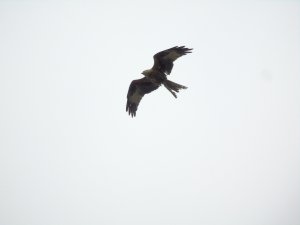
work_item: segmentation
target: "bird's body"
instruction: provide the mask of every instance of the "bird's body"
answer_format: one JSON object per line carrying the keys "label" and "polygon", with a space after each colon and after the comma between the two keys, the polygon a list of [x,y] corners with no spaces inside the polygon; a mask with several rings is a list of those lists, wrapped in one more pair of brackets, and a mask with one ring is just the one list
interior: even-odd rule
{"label": "bird's body", "polygon": [[162,72],[158,70],[153,69],[149,69],[142,72],[142,74],[146,77],[154,82],[160,83],[166,79],[167,79],[166,74],[165,74]]}
{"label": "bird's body", "polygon": [[191,53],[191,49],[185,48],[185,46],[177,47],[178,46],[162,51],[158,53],[153,56],[154,60],[154,64],[152,68],[144,71],[142,73],[145,77],[137,80],[133,80],[130,85],[127,96],[126,110],[132,117],[136,115],[136,113],[139,103],[144,95],[149,93],[157,89],[162,84],[170,91],[175,98],[178,98],[175,92],[179,92],[180,89],[184,89],[188,88],[184,86],[171,81],[167,79],[167,75],[171,73],[173,66],[173,62],[178,58],[188,53]]}

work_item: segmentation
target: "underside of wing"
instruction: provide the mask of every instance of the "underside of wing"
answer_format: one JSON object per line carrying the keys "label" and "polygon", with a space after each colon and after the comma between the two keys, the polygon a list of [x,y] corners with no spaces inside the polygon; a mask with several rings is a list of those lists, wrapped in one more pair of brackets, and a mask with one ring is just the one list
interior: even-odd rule
{"label": "underside of wing", "polygon": [[129,87],[127,98],[126,110],[132,117],[136,116],[136,112],[139,104],[144,95],[149,93],[157,89],[160,85],[153,82],[149,79],[145,77],[144,78],[132,81]]}
{"label": "underside of wing", "polygon": [[189,53],[191,53],[192,49],[187,48],[184,46],[179,46],[181,47],[176,46],[175,47],[165,50],[155,54],[153,57],[154,59],[154,64],[153,69],[159,70],[164,73],[169,74],[171,73],[173,66],[173,62],[180,57]]}

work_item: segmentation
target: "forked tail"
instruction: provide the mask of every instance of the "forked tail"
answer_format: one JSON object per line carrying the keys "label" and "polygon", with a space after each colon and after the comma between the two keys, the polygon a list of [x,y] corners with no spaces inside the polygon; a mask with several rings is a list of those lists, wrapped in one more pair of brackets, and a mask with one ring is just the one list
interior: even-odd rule
{"label": "forked tail", "polygon": [[165,80],[163,83],[163,84],[172,94],[176,99],[177,97],[176,92],[178,93],[180,89],[186,89],[188,88],[184,86],[176,83],[169,80]]}

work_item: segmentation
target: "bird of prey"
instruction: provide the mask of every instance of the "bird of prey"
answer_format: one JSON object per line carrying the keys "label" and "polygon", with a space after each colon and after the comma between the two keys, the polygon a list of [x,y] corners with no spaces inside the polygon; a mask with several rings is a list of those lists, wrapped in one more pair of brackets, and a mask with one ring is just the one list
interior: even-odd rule
{"label": "bird of prey", "polygon": [[129,87],[127,98],[126,110],[132,117],[136,116],[136,112],[139,104],[144,95],[149,93],[159,88],[163,84],[172,95],[177,98],[176,92],[179,92],[180,89],[184,89],[188,88],[184,86],[171,81],[167,79],[167,75],[171,73],[173,66],[173,62],[180,57],[187,54],[187,53],[191,53],[191,49],[187,48],[184,46],[176,46],[171,48],[157,53],[153,56],[154,60],[154,64],[152,68],[141,73],[145,76],[143,78],[132,81]]}

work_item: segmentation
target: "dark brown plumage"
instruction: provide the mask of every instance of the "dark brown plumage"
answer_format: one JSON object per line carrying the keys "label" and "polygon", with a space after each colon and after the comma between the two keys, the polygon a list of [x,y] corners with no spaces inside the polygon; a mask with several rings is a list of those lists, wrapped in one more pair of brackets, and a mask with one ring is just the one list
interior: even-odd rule
{"label": "dark brown plumage", "polygon": [[177,46],[157,53],[153,56],[154,60],[154,64],[152,68],[148,70],[143,71],[142,73],[145,77],[137,80],[133,80],[130,85],[128,90],[127,99],[126,110],[132,117],[136,116],[136,112],[139,104],[143,96],[157,89],[162,84],[167,88],[176,99],[177,97],[176,92],[179,92],[180,89],[184,89],[188,88],[184,86],[171,81],[167,79],[167,75],[171,73],[173,66],[173,62],[180,57],[189,53],[191,53],[191,49],[187,48],[184,46]]}
{"label": "dark brown plumage", "polygon": [[137,108],[139,104],[140,101],[144,95],[149,93],[157,89],[160,85],[151,81],[149,78],[145,77],[144,78],[136,80],[134,80],[131,82],[127,96],[128,101],[127,102],[126,106],[126,110],[132,117],[136,115]]}

